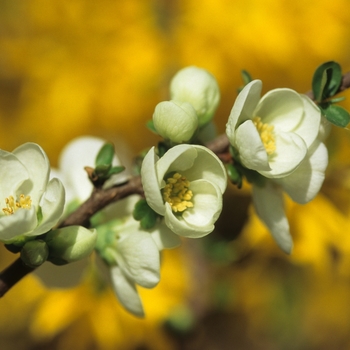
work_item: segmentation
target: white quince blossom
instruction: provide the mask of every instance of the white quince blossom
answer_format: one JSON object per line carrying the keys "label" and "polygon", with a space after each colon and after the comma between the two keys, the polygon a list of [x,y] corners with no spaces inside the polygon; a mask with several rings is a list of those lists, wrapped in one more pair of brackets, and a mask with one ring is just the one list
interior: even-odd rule
{"label": "white quince blossom", "polygon": [[212,119],[220,101],[220,92],[218,84],[214,76],[206,70],[204,69],[193,66],[189,66],[180,70],[173,78],[170,84],[170,90],[171,100],[190,103],[194,108],[197,114],[200,128],[201,127],[208,123]]}
{"label": "white quince blossom", "polygon": [[151,208],[160,215],[164,216],[166,225],[176,234],[186,237],[197,238],[207,235],[214,230],[214,224],[222,211],[222,195],[226,188],[227,181],[225,168],[222,163],[213,152],[203,146],[183,144],[173,147],[160,158],[156,155],[154,147],[148,152],[143,161],[141,171],[142,182],[146,200]]}
{"label": "white quince blossom", "polygon": [[289,225],[283,207],[283,190],[296,202],[304,204],[313,199],[319,191],[324,179],[324,175],[328,162],[328,155],[326,147],[321,141],[322,128],[320,110],[307,96],[301,95],[290,89],[276,89],[269,92],[260,98],[262,84],[260,80],[255,80],[245,86],[237,98],[231,112],[226,128],[226,132],[231,144],[237,153],[237,159],[245,167],[256,171],[265,177],[263,183],[253,184],[253,201],[258,215],[267,226],[278,244],[285,252],[290,253],[293,245],[289,230]]}
{"label": "white quince blossom", "polygon": [[[86,166],[94,167],[95,163],[95,159],[99,151],[106,141],[100,138],[92,136],[82,136],[72,140],[65,146],[60,155],[58,169],[54,170],[53,172],[63,183],[66,189],[67,197],[67,203],[76,200],[82,202],[89,198],[93,189],[93,186],[84,168]],[[114,175],[104,184],[104,188],[110,187],[117,183],[123,182],[128,178],[124,171],[123,173]],[[122,165],[116,154],[113,159],[112,165],[115,166]]]}
{"label": "white quince blossom", "polygon": [[189,141],[192,137],[197,129],[198,125],[198,120],[196,112],[192,105],[188,102],[170,101],[162,101],[156,107],[153,116],[153,123],[156,130],[163,138],[170,140],[173,142],[180,143]]}
{"label": "white quince blossom", "polygon": [[112,285],[118,299],[127,310],[137,316],[144,317],[143,305],[137,290],[137,285],[147,288],[152,288],[156,286],[160,279],[160,257],[159,250],[165,248],[172,248],[179,245],[179,238],[174,234],[162,223],[150,230],[142,230],[139,223],[130,216],[126,218],[117,220],[96,227],[99,234],[96,249],[104,260],[110,267],[110,273],[112,281]]}
{"label": "white quince blossom", "polygon": [[47,156],[41,147],[34,143],[26,143],[16,148],[12,153],[0,149],[0,201],[1,205],[0,220],[0,241],[7,243],[12,243],[25,240],[25,237],[32,237],[45,233],[55,226],[63,213],[65,201],[65,191],[61,182],[56,177],[49,181],[50,169],[50,165]]}

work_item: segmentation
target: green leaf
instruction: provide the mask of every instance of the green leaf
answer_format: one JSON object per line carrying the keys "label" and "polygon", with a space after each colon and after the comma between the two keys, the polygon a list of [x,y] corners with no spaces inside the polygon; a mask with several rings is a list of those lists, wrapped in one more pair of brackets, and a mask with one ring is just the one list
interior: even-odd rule
{"label": "green leaf", "polygon": [[158,156],[161,158],[169,149],[169,147],[163,142],[159,142],[158,145],[157,150],[158,148]]}
{"label": "green leaf", "polygon": [[152,210],[145,199],[140,199],[136,204],[134,208],[133,215],[134,219],[139,221],[140,220],[145,216],[146,216],[149,210]]}
{"label": "green leaf", "polygon": [[244,70],[242,70],[241,73],[241,75],[244,85],[246,85],[252,81],[253,80],[251,76],[248,71]]}
{"label": "green leaf", "polygon": [[95,174],[99,177],[105,177],[107,175],[111,168],[111,165],[109,164],[101,164],[97,166],[96,167],[94,170]]}
{"label": "green leaf", "polygon": [[123,166],[115,166],[111,168],[109,169],[111,170],[109,170],[107,175],[109,176],[117,174],[125,170],[125,167]]}
{"label": "green leaf", "polygon": [[232,183],[236,185],[240,189],[242,186],[242,174],[235,166],[231,164],[227,164],[226,167],[229,178]]}
{"label": "green leaf", "polygon": [[313,76],[312,83],[312,87],[313,93],[317,102],[320,102],[336,94],[338,90],[342,80],[342,76],[341,67],[338,63],[333,61],[329,61],[319,66],[316,70]]}
{"label": "green leaf", "polygon": [[146,200],[145,199],[141,199],[141,200],[137,202],[134,209],[133,214],[134,219],[140,221],[141,227],[144,229],[149,229],[153,227],[156,223],[157,219],[159,215],[150,208]]}
{"label": "green leaf", "polygon": [[147,128],[151,131],[156,134],[158,134],[158,133],[155,128],[154,125],[153,120],[149,120],[146,124]]}
{"label": "green leaf", "polygon": [[326,108],[321,108],[323,114],[329,122],[330,122],[339,127],[346,127],[350,121],[350,114],[343,108],[339,106],[335,105],[330,105]]}
{"label": "green leaf", "polygon": [[112,163],[115,152],[114,146],[113,144],[108,142],[103,145],[96,157],[95,162],[95,166],[97,167],[100,165],[111,165]]}
{"label": "green leaf", "polygon": [[151,210],[141,219],[140,223],[142,228],[147,230],[152,228],[155,226],[158,216],[159,215],[152,210]]}

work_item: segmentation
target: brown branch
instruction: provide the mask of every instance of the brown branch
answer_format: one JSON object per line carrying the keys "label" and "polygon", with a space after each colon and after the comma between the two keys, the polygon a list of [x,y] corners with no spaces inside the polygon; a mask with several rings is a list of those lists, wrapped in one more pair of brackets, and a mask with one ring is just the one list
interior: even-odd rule
{"label": "brown branch", "polygon": [[[123,199],[130,195],[135,194],[143,195],[143,190],[140,176],[137,176],[130,179],[127,183],[120,186],[110,188],[106,190],[100,189],[94,189],[90,198],[85,202],[74,212],[63,221],[58,227],[62,227],[74,225],[79,225],[89,227],[89,220],[97,212],[113,202]],[[27,266],[22,262],[21,258],[18,258],[0,274],[0,298],[12,287],[29,273],[34,271],[34,269]]]}
{"label": "brown branch", "polygon": [[[133,194],[138,194],[143,195],[143,190],[140,177],[137,176],[132,178],[125,184],[105,190],[99,189],[98,188],[93,191],[91,197],[74,212],[61,223],[58,227],[63,227],[73,225],[81,225],[89,228],[89,221],[92,216],[107,205]],[[0,273],[0,297],[1,297],[22,278],[34,270],[23,264],[23,263],[19,257],[14,263],[7,267],[4,271]],[[229,145],[229,141],[225,133],[219,136],[214,140],[206,145],[210,149],[217,154],[222,161],[227,162],[227,158]],[[343,76],[341,85],[338,90],[338,93],[350,88],[350,71]],[[311,90],[305,94],[314,100],[314,96]]]}

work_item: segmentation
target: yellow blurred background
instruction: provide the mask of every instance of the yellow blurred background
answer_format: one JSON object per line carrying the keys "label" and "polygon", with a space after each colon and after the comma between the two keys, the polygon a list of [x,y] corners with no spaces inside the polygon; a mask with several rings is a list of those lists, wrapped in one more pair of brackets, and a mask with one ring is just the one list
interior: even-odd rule
{"label": "yellow blurred background", "polygon": [[[30,0],[0,0],[0,148],[10,150],[27,141],[39,143],[46,151],[55,167],[61,148],[74,137],[88,134],[116,140],[119,150],[128,147],[133,155],[158,141],[144,126],[157,103],[168,98],[168,84],[175,72],[184,66],[194,65],[208,69],[217,79],[223,95],[216,117],[218,132],[222,133],[241,82],[240,71],[244,69],[263,81],[265,92],[273,88],[288,87],[304,93],[310,89],[313,72],[323,61],[336,60],[346,73],[350,68],[350,0],[263,0],[99,0]],[[225,200],[225,208],[216,233],[204,240],[185,242],[181,248],[163,253],[162,282],[153,290],[141,291],[147,315],[146,320],[139,320],[123,311],[108,288],[101,283],[93,268],[88,269],[79,285],[69,289],[47,289],[35,276],[28,276],[0,300],[0,350],[55,349],[310,349],[350,349],[350,200],[350,163],[349,156],[350,136],[348,130],[334,130],[328,142],[331,160],[323,192],[310,204],[303,206],[286,203],[296,248],[290,258],[278,251],[268,233],[250,209],[249,191],[237,191],[230,185]],[[0,267],[4,268],[15,258],[11,253],[1,250]],[[350,110],[350,92],[344,92],[348,99],[342,104]]]}

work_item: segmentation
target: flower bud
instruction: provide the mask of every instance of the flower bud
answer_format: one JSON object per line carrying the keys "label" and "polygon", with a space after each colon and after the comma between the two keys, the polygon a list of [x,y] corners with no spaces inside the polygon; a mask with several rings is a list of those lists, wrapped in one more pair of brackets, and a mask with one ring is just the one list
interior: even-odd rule
{"label": "flower bud", "polygon": [[49,256],[48,260],[57,265],[61,265],[80,260],[91,254],[95,246],[97,237],[97,233],[95,229],[91,230],[85,228],[81,226],[70,226],[64,228],[53,230],[48,233],[45,240],[49,248]]}
{"label": "flower bud", "polygon": [[212,119],[220,101],[220,94],[219,87],[216,80],[212,74],[205,70],[194,66],[190,66],[179,71],[173,78],[170,85],[170,95],[172,100],[188,102],[194,107],[198,117],[200,127],[208,123]]}
{"label": "flower bud", "polygon": [[198,126],[198,120],[196,112],[192,105],[186,102],[172,101],[162,101],[156,107],[153,116],[153,121],[156,131],[163,137],[177,143],[187,142],[191,139]]}
{"label": "flower bud", "polygon": [[21,251],[21,255],[20,255],[23,262],[28,266],[32,268],[35,268],[41,265],[46,261],[48,257],[49,251],[47,244],[42,240],[34,240],[26,242]]}

